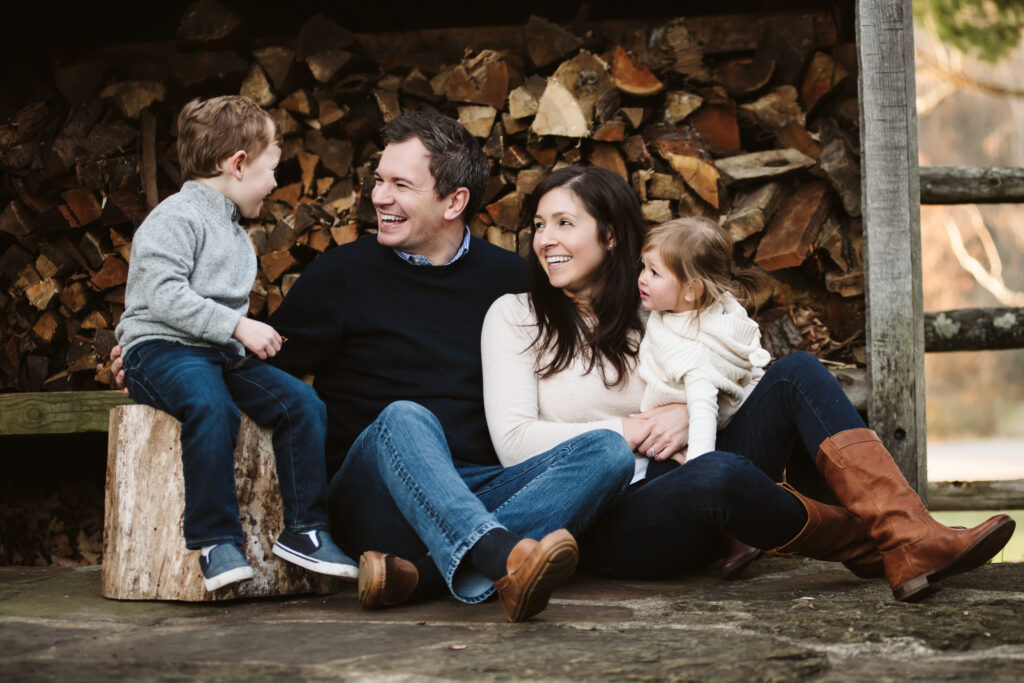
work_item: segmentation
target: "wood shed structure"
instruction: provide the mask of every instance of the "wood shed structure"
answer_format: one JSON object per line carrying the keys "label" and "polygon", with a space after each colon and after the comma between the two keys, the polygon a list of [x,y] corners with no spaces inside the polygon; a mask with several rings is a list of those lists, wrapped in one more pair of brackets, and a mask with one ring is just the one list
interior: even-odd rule
{"label": "wood shed structure", "polygon": [[106,430],[106,410],[124,399],[103,389],[104,373],[92,370],[112,345],[134,229],[152,206],[180,182],[173,153],[173,114],[189,97],[243,92],[270,110],[285,134],[285,160],[268,214],[250,228],[262,269],[252,296],[252,314],[266,315],[314,256],[373,228],[367,203],[379,125],[409,107],[433,106],[460,118],[480,139],[493,164],[487,207],[469,223],[473,232],[521,253],[530,243],[518,221],[519,202],[543,173],[560,164],[594,162],[621,172],[639,194],[650,222],[695,212],[715,217],[733,232],[740,258],[766,267],[780,285],[763,297],[768,314],[762,324],[777,353],[803,347],[835,360],[851,391],[867,388],[859,403],[917,490],[925,487],[924,319],[921,288],[918,160],[911,0],[698,3],[577,3],[567,17],[539,2],[490,9],[401,2],[386,9],[333,7],[331,3],[291,2],[289,15],[238,2],[201,0],[176,7],[176,35],[163,37],[150,26],[122,37],[59,46],[23,65],[9,50],[4,66],[15,83],[3,97],[0,142],[0,311],[0,435]]}

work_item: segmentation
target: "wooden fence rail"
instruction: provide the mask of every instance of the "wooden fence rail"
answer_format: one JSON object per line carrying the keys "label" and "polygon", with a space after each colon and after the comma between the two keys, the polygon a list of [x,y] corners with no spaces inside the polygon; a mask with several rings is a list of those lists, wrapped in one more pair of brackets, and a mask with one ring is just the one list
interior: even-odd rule
{"label": "wooden fence rail", "polygon": [[1024,168],[1015,167],[924,166],[919,168],[921,204],[967,204],[990,203],[1024,203]]}
{"label": "wooden fence rail", "polygon": [[998,350],[1024,348],[1024,308],[1007,308],[993,307],[959,309],[940,312],[925,313],[924,319],[926,352]]}

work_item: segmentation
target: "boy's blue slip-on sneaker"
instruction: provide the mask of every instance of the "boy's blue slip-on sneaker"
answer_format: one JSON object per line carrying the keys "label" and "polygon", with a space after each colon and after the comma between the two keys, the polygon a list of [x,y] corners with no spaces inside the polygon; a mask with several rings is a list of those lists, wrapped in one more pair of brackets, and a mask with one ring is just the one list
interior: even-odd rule
{"label": "boy's blue slip-on sneaker", "polygon": [[286,529],[281,534],[273,546],[273,553],[284,560],[318,573],[349,579],[356,579],[358,575],[358,565],[338,547],[325,530],[314,530],[298,532]]}
{"label": "boy's blue slip-on sneaker", "polygon": [[205,588],[210,592],[229,584],[249,579],[254,576],[254,570],[247,562],[240,548],[231,543],[221,543],[201,552],[199,560],[201,571],[204,577]]}

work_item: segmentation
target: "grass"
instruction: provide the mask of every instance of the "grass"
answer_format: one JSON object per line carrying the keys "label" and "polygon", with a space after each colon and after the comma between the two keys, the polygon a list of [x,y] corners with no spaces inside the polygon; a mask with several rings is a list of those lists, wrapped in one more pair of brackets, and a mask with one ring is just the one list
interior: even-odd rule
{"label": "grass", "polygon": [[1024,510],[1005,510],[983,511],[978,510],[964,511],[936,511],[931,514],[942,523],[950,526],[957,525],[971,527],[981,523],[993,515],[1003,513],[1010,515],[1018,524],[1014,534],[1002,552],[994,558],[992,562],[1024,562]]}

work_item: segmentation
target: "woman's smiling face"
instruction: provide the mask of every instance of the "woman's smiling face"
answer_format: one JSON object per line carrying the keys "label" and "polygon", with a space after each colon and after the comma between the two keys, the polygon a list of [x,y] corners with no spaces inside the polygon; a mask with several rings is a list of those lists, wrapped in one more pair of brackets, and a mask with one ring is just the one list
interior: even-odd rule
{"label": "woman's smiling face", "polygon": [[557,187],[544,194],[538,203],[534,223],[533,249],[552,286],[561,289],[577,302],[584,305],[588,305],[595,282],[595,275],[612,245],[605,245],[599,239],[597,221],[587,211],[579,197],[572,191],[564,187]]}

